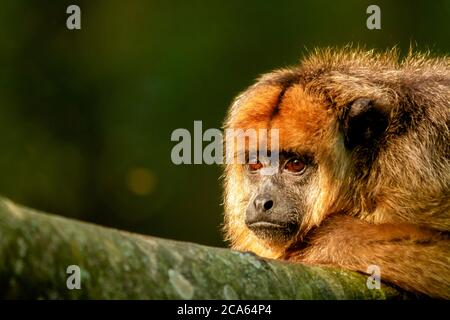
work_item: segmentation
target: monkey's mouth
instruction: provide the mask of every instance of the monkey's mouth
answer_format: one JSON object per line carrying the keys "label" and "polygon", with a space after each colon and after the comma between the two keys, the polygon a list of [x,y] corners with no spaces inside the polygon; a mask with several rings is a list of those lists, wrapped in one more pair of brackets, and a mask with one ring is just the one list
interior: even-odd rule
{"label": "monkey's mouth", "polygon": [[254,234],[260,238],[276,242],[283,242],[288,240],[294,236],[298,230],[298,223],[281,223],[265,221],[257,221],[246,225]]}
{"label": "monkey's mouth", "polygon": [[282,229],[286,228],[286,226],[279,224],[271,222],[263,221],[258,221],[260,222],[255,222],[248,225],[249,228],[252,229],[268,228],[271,229]]}

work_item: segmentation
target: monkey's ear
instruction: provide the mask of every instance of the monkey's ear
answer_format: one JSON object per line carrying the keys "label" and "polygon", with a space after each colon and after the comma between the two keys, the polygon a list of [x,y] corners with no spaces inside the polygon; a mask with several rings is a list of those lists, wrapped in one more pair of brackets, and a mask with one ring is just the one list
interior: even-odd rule
{"label": "monkey's ear", "polygon": [[388,113],[384,107],[375,103],[375,101],[365,98],[359,98],[348,105],[344,112],[342,122],[342,128],[344,136],[344,142],[346,147],[351,150],[358,146],[371,148],[370,147],[374,146],[385,131],[388,125]]}

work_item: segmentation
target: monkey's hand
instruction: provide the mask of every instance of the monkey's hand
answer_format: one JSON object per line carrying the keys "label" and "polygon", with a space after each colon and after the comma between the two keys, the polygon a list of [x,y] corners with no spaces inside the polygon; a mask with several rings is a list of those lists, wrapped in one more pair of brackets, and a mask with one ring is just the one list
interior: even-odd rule
{"label": "monkey's hand", "polygon": [[389,282],[409,291],[437,298],[450,299],[450,239],[449,234],[423,228],[410,224],[372,224],[359,219],[347,216],[337,215],[327,219],[323,224],[308,235],[300,247],[293,247],[286,252],[284,259],[312,264],[331,265],[365,273],[370,265],[375,265],[380,268],[381,280]]}

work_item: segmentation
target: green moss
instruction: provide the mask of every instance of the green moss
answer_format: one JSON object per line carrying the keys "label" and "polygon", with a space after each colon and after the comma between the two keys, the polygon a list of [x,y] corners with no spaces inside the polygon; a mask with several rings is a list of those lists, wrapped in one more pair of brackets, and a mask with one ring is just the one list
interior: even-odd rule
{"label": "green moss", "polygon": [[[357,273],[337,269],[302,265],[263,259],[252,254],[132,234],[33,211],[16,205],[7,200],[0,199],[0,298],[49,299],[275,299],[388,299],[405,297],[402,293],[384,284],[380,290],[369,290],[366,286],[366,277]],[[68,276],[66,272],[68,265],[78,265],[81,270],[81,289],[69,290],[65,284]]]}

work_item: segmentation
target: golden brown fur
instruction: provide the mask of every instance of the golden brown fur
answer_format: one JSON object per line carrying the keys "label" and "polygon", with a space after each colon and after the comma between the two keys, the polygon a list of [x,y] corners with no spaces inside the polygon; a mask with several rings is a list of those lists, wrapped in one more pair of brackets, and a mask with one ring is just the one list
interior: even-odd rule
{"label": "golden brown fur", "polygon": [[[384,53],[354,49],[337,50],[327,49],[316,52],[295,67],[278,70],[263,76],[253,86],[237,97],[230,110],[225,124],[225,128],[276,128],[280,130],[280,149],[312,153],[317,160],[318,172],[308,190],[307,205],[297,237],[281,245],[257,238],[244,223],[245,210],[252,187],[246,180],[242,164],[228,164],[225,169],[225,233],[233,248],[253,252],[263,257],[337,266],[364,272],[371,263],[381,266],[381,278],[413,292],[426,294],[433,297],[450,298],[450,181],[450,58],[432,58],[427,54],[410,54],[401,61],[395,50]],[[385,110],[390,124],[376,148],[368,150],[360,148],[350,151],[346,148],[341,131],[341,121],[347,105],[361,96],[375,101]]]}

